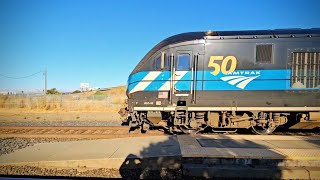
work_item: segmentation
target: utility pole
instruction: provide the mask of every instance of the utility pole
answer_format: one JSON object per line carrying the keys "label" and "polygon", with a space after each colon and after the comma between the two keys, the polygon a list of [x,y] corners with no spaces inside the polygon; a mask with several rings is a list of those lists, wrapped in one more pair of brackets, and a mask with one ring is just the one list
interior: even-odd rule
{"label": "utility pole", "polygon": [[44,77],[45,75],[45,83],[44,94],[46,97],[47,91],[47,68],[45,65]]}

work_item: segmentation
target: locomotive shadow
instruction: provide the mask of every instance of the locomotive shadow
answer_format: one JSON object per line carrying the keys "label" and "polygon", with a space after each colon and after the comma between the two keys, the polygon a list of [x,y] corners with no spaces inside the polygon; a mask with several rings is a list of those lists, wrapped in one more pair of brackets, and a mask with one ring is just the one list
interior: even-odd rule
{"label": "locomotive shadow", "polygon": [[133,126],[129,128],[129,133],[131,133],[137,131],[138,131],[142,133],[148,133],[150,131],[157,131],[162,132],[167,135],[178,135],[187,134],[183,132],[178,130],[173,130],[173,133],[170,133],[169,129],[165,127],[160,125],[152,126],[147,131],[143,131],[141,132],[141,127],[138,125],[134,126]]}
{"label": "locomotive shadow", "polygon": [[[219,135],[219,139],[208,138],[208,136],[196,135],[196,137],[188,135],[181,135],[181,139],[177,134],[173,136],[169,136],[167,140],[157,143],[151,144],[147,147],[143,148],[138,154],[129,154],[119,169],[121,176],[126,179],[165,179],[206,178],[229,178],[234,179],[245,178],[278,179],[283,178],[279,167],[282,163],[285,156],[261,144],[258,144],[253,141],[249,140],[240,141],[232,139],[225,135]],[[270,154],[278,158],[268,159],[243,157],[239,158],[234,155],[236,151],[242,148],[244,152],[248,146],[250,150],[259,149],[264,149],[263,154]],[[234,154],[233,158],[224,158],[221,156],[212,156],[209,150],[214,150],[223,154]],[[196,148],[199,152],[191,150]]]}
{"label": "locomotive shadow", "polygon": [[300,136],[306,136],[315,135],[319,135],[320,133],[320,127],[318,127],[311,129],[290,129],[282,127],[278,128],[274,131],[274,134],[278,134],[276,133],[282,134],[280,133],[284,134],[288,134],[292,133],[296,134]]}
{"label": "locomotive shadow", "polygon": [[167,140],[157,143],[151,144],[147,147],[143,148],[138,154],[129,154],[124,161],[121,166],[119,170],[122,177],[126,179],[138,179],[140,178],[145,179],[149,179],[170,178],[180,179],[182,174],[180,171],[181,167],[181,152],[180,148],[179,143],[176,136],[168,136]]}

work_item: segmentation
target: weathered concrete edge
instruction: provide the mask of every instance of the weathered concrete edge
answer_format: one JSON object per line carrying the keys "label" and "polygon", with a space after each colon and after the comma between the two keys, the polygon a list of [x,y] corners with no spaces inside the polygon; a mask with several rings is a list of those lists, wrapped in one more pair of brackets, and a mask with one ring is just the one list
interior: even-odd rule
{"label": "weathered concrete edge", "polygon": [[262,166],[283,167],[320,167],[320,160],[304,160],[282,159],[266,159],[256,158],[258,159],[250,158],[224,158],[220,157],[216,158],[212,157],[182,157],[184,165],[185,164],[200,164],[209,166],[224,165],[230,165],[245,166],[249,165],[250,166]]}
{"label": "weathered concrete edge", "polygon": [[277,168],[259,167],[260,168],[252,167],[243,167],[235,166],[231,167],[221,166],[215,166],[209,167],[200,165],[188,164],[184,165],[182,170],[184,176],[192,177],[217,178],[256,178],[279,179],[320,179],[320,167],[310,167],[306,168],[300,167],[281,167]]}
{"label": "weathered concrete edge", "polygon": [[[168,166],[179,163],[180,164],[200,164],[209,166],[222,165],[236,165],[240,166],[245,165],[259,166],[270,165],[273,167],[320,167],[320,160],[314,159],[299,159],[301,160],[293,159],[266,159],[256,158],[258,159],[250,158],[234,158],[212,157],[202,157],[166,156],[160,157],[131,157],[94,159],[72,160],[45,161],[26,162],[10,163],[0,163],[0,166],[27,166],[42,167],[65,168],[98,168],[119,169],[126,161],[130,161],[131,164],[140,164],[140,167],[148,166],[152,163]],[[136,165],[132,167],[133,169]],[[153,166],[156,168],[156,165]]]}
{"label": "weathered concrete edge", "polygon": [[108,158],[104,159],[95,159],[75,160],[71,160],[51,161],[41,161],[29,162],[9,163],[1,163],[0,166],[31,166],[45,168],[96,168],[100,168],[102,167],[110,169],[119,169],[126,158]]}
{"label": "weathered concrete edge", "polygon": [[[228,166],[230,167],[222,166],[215,166],[211,167],[199,165],[190,164],[186,164],[177,169],[176,168],[176,172],[182,176],[187,177],[215,178],[252,178],[285,179],[320,179],[320,167],[312,167],[306,168],[300,167],[283,167],[277,168],[259,167],[259,168],[247,166],[243,167],[239,166]],[[65,177],[86,177],[78,173],[83,171],[83,172],[92,170],[97,168],[86,168],[82,167],[77,169],[78,174],[64,174]],[[110,169],[114,172],[113,176],[120,177],[123,175],[124,169],[120,170],[114,169]],[[38,175],[31,171],[22,172],[24,176],[32,175],[30,176]],[[63,168],[45,167],[36,167],[38,168],[53,169],[52,173],[56,171]],[[11,175],[19,175],[17,174],[4,173],[0,175],[10,176]],[[45,176],[57,176],[57,174],[45,174]],[[158,170],[160,172],[167,168],[163,168]],[[109,169],[107,168],[100,168],[98,169]],[[97,175],[96,178],[101,176]],[[27,166],[32,168],[33,166]],[[71,167],[66,169],[72,169]],[[43,173],[39,176],[44,175]],[[108,175],[104,177],[109,177]]]}
{"label": "weathered concrete edge", "polygon": [[44,168],[69,168],[90,169],[100,168],[111,169],[119,169],[122,167],[133,169],[136,168],[143,168],[148,167],[154,169],[158,169],[163,167],[173,169],[179,169],[181,165],[181,156],[164,156],[162,157],[151,157],[141,158],[137,157],[117,158],[92,159],[78,160],[71,160],[49,161],[26,162],[12,163],[0,163],[0,167],[3,166],[30,166]]}
{"label": "weathered concrete edge", "polygon": [[[214,155],[206,154],[205,157],[208,158],[221,158],[238,159],[279,159],[279,157],[267,157],[267,158],[260,156],[225,156],[225,157],[218,155]],[[316,157],[296,156],[290,156],[288,157],[281,157],[281,159],[286,160],[319,160],[320,162],[320,157]],[[184,155],[181,157],[186,158],[200,158],[205,156],[202,154],[187,154],[189,155]]]}

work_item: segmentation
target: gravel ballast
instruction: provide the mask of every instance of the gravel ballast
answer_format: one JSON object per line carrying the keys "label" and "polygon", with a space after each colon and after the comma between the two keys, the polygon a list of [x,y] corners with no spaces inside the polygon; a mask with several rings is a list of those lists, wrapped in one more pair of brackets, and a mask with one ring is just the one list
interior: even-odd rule
{"label": "gravel ballast", "polygon": [[97,169],[85,170],[82,171],[78,169],[65,169],[51,168],[53,169],[46,168],[42,168],[30,166],[0,166],[0,176],[3,175],[8,175],[13,176],[11,175],[28,176],[44,176],[65,177],[100,177],[117,178],[121,178],[121,176],[118,170],[102,168]]}
{"label": "gravel ballast", "polygon": [[23,176],[21,177],[36,176],[45,177],[45,176],[70,178],[71,177],[75,177],[98,178],[113,178],[136,179],[182,179],[182,169],[169,169],[151,170],[147,168],[143,169],[123,169],[125,170],[113,169],[102,168],[94,169],[83,169],[79,168],[77,169],[71,168],[67,169],[49,168],[44,168],[29,166],[13,166],[7,165],[9,166],[0,166],[0,175],[10,175],[8,176],[16,175]]}

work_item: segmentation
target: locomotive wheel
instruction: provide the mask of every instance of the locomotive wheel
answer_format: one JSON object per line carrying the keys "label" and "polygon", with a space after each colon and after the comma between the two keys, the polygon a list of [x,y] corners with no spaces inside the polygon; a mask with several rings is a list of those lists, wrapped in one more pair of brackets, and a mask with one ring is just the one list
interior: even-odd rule
{"label": "locomotive wheel", "polygon": [[149,130],[150,129],[150,125],[148,123],[144,122],[143,122],[141,126],[141,133],[146,133],[148,129]]}
{"label": "locomotive wheel", "polygon": [[174,122],[173,121],[173,117],[170,115],[167,120],[167,126],[169,131],[169,135],[170,133],[172,136],[173,132]]}
{"label": "locomotive wheel", "polygon": [[173,126],[170,126],[169,129],[169,134],[173,135]]}
{"label": "locomotive wheel", "polygon": [[130,127],[131,129],[132,125],[132,117],[130,115],[127,120],[129,128]]}
{"label": "locomotive wheel", "polygon": [[269,124],[267,127],[257,126],[252,126],[251,129],[253,133],[261,135],[267,135],[272,133],[272,132],[278,127],[273,125],[273,123],[270,127]]}

